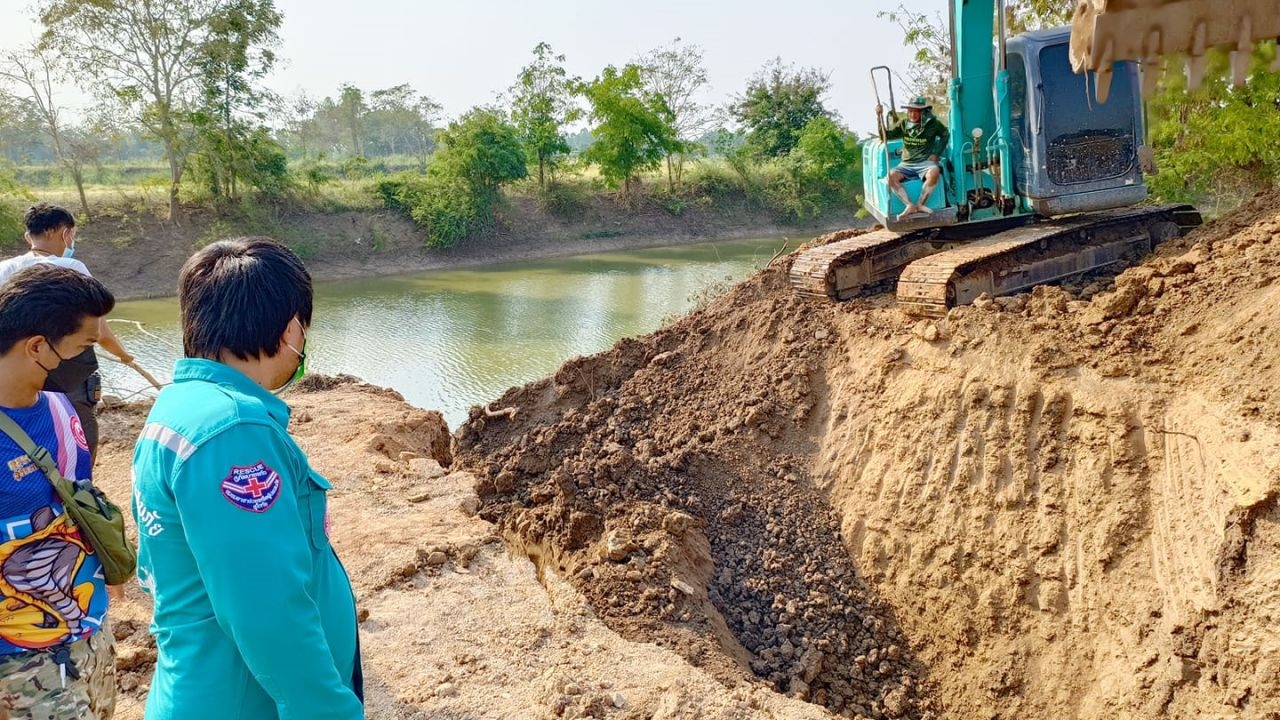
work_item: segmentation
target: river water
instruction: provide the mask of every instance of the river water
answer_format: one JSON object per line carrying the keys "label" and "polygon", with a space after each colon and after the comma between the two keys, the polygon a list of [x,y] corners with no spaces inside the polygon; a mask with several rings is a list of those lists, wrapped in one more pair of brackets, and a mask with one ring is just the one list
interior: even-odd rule
{"label": "river water", "polygon": [[[745,278],[768,262],[783,244],[782,238],[764,238],[579,256],[405,276],[317,284],[313,324],[308,340],[308,371],[330,374],[349,373],[377,385],[396,388],[413,405],[442,411],[452,428],[465,419],[469,406],[493,401],[508,389],[550,374],[569,357],[605,351],[621,338],[648,333],[691,309],[701,293]],[[165,383],[182,352],[176,299],[121,302],[112,315],[114,331],[144,367]],[[124,398],[145,394],[147,385],[134,371],[107,361],[101,350],[105,392]]]}

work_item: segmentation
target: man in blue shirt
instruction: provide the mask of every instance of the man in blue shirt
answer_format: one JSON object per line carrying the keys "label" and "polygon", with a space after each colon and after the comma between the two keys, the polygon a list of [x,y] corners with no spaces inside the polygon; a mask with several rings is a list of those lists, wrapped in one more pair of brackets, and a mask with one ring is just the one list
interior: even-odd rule
{"label": "man in blue shirt", "polygon": [[[0,716],[62,720],[110,720],[115,704],[114,646],[109,631],[104,631],[108,601],[100,562],[69,518],[49,480],[16,441],[0,431],[0,573]],[[44,264],[17,272],[0,286],[0,409],[37,444],[47,449],[65,478],[90,482],[91,462],[89,446],[73,405],[63,394],[40,391],[52,370],[99,341],[99,319],[111,312],[115,299],[97,280],[71,269]]]}
{"label": "man in blue shirt", "polygon": [[306,334],[312,315],[312,284],[308,273],[294,253],[263,237],[216,242],[193,255],[180,271],[179,292],[185,358],[176,363],[173,385],[160,392],[134,451],[134,513],[139,529],[139,581],[154,597],[154,624],[159,655],[146,706],[147,720],[353,720],[364,718],[354,599],[348,579],[328,539],[326,493],[329,486],[287,432],[290,408],[275,395],[303,375]]}

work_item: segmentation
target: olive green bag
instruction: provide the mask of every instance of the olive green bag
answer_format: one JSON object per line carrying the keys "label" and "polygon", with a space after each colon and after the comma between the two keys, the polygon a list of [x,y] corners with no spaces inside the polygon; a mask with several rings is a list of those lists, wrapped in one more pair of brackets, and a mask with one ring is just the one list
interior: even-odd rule
{"label": "olive green bag", "polygon": [[47,449],[36,444],[24,430],[6,414],[0,412],[0,429],[18,444],[45,475],[59,496],[66,512],[103,566],[105,580],[108,585],[119,585],[129,580],[136,570],[137,557],[136,550],[125,535],[124,517],[120,507],[113,503],[97,488],[88,482],[79,483],[65,478],[58,469],[56,462]]}

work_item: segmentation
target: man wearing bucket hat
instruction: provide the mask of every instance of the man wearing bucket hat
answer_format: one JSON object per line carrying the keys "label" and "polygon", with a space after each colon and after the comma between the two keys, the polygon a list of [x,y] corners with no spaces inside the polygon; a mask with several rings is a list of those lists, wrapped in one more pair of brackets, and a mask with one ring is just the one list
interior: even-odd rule
{"label": "man wearing bucket hat", "polygon": [[[905,118],[899,116],[896,111],[890,110],[891,121],[885,129],[886,139],[903,139],[901,163],[890,171],[888,179],[891,191],[903,202],[905,208],[898,219],[919,213],[932,213],[926,203],[942,175],[939,160],[947,145],[949,136],[947,128],[932,112],[932,107],[923,96],[918,96],[902,107],[908,112]],[[922,179],[924,183],[918,200],[912,201],[903,185],[906,180]],[[883,106],[877,104],[876,111],[878,116],[883,116]]]}

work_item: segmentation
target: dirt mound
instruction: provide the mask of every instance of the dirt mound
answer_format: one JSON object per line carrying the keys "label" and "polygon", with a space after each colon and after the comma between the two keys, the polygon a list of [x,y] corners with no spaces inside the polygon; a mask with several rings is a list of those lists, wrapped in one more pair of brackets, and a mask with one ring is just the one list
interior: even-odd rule
{"label": "dirt mound", "polygon": [[498,523],[516,542],[537,549],[537,557],[576,579],[597,612],[626,637],[652,639],[680,650],[692,662],[710,667],[727,682],[740,679],[749,668],[780,691],[857,714],[915,718],[921,715],[921,674],[890,611],[863,582],[841,542],[838,518],[807,476],[808,460],[825,416],[824,363],[830,332],[821,320],[831,309],[814,313],[787,289],[785,271],[775,267],[738,288],[708,311],[691,316],[655,336],[622,342],[610,353],[568,362],[551,378],[509,393],[494,405],[518,407],[514,421],[475,414],[459,433],[460,460],[484,479],[477,490],[486,502],[484,516]]}
{"label": "dirt mound", "polygon": [[1270,621],[1280,609],[1280,510],[1280,409],[1272,393],[1280,378],[1275,357],[1280,325],[1280,196],[1264,194],[1239,214],[1164,247],[1148,261],[1118,276],[959,308],[942,321],[909,322],[885,296],[839,305],[793,297],[780,262],[706,309],[652,336],[624,342],[608,353],[567,362],[554,377],[510,392],[493,405],[518,409],[513,418],[473,415],[457,435],[460,466],[475,471],[485,516],[544,567],[569,577],[608,624],[626,637],[663,643],[729,682],[752,672],[773,686],[847,716],[992,718],[1265,716],[1280,710],[1276,673],[1280,646]]}

